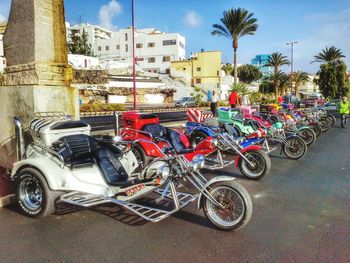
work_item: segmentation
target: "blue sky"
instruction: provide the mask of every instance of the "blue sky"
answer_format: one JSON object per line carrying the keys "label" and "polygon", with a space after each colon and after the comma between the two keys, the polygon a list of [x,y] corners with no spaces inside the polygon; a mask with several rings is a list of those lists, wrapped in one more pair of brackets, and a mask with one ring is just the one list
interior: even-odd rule
{"label": "blue sky", "polygon": [[[223,11],[230,8],[243,7],[254,13],[258,21],[259,27],[255,35],[243,37],[239,42],[238,57],[238,63],[248,63],[257,54],[264,53],[281,52],[289,57],[290,49],[285,43],[293,40],[299,42],[295,48],[295,69],[311,72],[317,71],[319,64],[309,64],[314,55],[326,46],[334,45],[342,50],[347,57],[345,60],[350,66],[350,0],[344,0],[252,0],[217,0],[213,1],[201,0],[135,0],[136,27],[155,27],[161,30],[171,32],[178,32],[185,36],[187,43],[186,47],[187,55],[202,48],[206,50],[223,50],[222,62],[233,62],[232,46],[229,40],[221,37],[211,36],[212,24],[219,22]],[[74,25],[81,17],[83,22],[106,26],[114,29],[127,27],[131,25],[131,0],[65,0],[66,20]],[[0,0],[0,19],[8,16],[10,0]],[[285,70],[289,70],[286,66]]]}

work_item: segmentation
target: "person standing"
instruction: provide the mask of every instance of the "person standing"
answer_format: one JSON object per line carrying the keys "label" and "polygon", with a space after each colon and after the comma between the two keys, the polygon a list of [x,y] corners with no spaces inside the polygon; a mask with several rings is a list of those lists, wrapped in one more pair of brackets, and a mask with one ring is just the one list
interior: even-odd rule
{"label": "person standing", "polygon": [[231,106],[231,108],[237,108],[238,105],[238,107],[240,106],[239,103],[239,98],[238,94],[236,90],[233,90],[230,95],[229,98],[229,103]]}
{"label": "person standing", "polygon": [[218,96],[217,96],[215,91],[213,91],[210,105],[211,111],[213,114],[213,116],[216,116],[216,111],[219,99]]}
{"label": "person standing", "polygon": [[341,127],[344,128],[346,127],[347,119],[347,115],[349,115],[349,103],[346,96],[344,96],[340,102],[339,108],[339,112],[341,116]]}

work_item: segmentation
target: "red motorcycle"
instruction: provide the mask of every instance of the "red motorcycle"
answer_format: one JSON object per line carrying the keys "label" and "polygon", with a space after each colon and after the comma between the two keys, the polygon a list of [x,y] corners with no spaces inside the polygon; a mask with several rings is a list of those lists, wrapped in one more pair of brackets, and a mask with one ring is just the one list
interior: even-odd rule
{"label": "red motorcycle", "polygon": [[[250,145],[244,148],[240,145],[228,134],[218,128],[217,132],[207,137],[197,144],[195,148],[191,148],[191,144],[186,134],[181,130],[173,130],[160,125],[158,117],[152,114],[142,114],[134,112],[125,112],[122,117],[123,128],[120,133],[124,141],[136,141],[135,148],[135,154],[140,164],[140,168],[144,167],[154,158],[161,158],[163,155],[160,149],[164,151],[169,148],[174,149],[177,154],[183,154],[188,161],[191,161],[196,155],[200,154],[205,156],[207,165],[203,167],[212,170],[223,168],[234,163],[247,178],[258,180],[270,172],[271,164],[269,157],[263,151],[261,146],[255,145]],[[224,153],[233,153],[236,157],[229,160],[224,159]],[[216,158],[211,158],[214,154]]]}

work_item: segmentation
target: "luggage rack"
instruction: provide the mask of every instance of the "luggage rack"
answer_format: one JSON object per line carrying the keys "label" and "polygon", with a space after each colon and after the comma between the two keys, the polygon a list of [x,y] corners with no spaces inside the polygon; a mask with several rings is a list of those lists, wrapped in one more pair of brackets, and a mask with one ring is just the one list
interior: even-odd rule
{"label": "luggage rack", "polygon": [[65,112],[55,111],[49,111],[47,112],[35,112],[34,115],[35,118],[55,119],[72,119],[72,117],[71,116],[64,113]]}

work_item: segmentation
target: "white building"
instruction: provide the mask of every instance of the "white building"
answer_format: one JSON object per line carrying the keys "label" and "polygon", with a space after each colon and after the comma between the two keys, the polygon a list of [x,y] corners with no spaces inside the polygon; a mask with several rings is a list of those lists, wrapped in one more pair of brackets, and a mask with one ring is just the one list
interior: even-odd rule
{"label": "white building", "polygon": [[97,46],[96,44],[98,40],[105,39],[109,39],[113,36],[112,31],[109,30],[96,25],[92,25],[87,23],[83,24],[80,24],[72,26],[71,27],[69,23],[66,23],[67,31],[67,42],[71,41],[70,40],[70,36],[76,34],[81,34],[85,31],[87,33],[88,39],[88,43],[91,44],[94,54],[97,54]]}
{"label": "white building", "polygon": [[[185,60],[185,38],[178,33],[166,33],[159,31],[154,28],[147,28],[145,29],[135,29],[135,47],[136,63],[145,71],[157,73],[170,73],[170,62],[172,61]],[[122,29],[115,32],[110,31],[98,26],[87,24],[81,24],[69,27],[68,29],[69,34],[81,34],[84,30],[88,35],[88,41],[92,46],[95,55],[97,55],[101,60],[112,60],[132,64],[132,28]],[[70,40],[68,35],[68,41]]]}
{"label": "white building", "polygon": [[[136,63],[145,71],[157,73],[170,73],[170,62],[172,61],[185,60],[185,38],[177,33],[166,33],[159,31],[154,28],[135,30],[135,49]],[[125,61],[131,64],[132,60],[132,28],[127,29],[122,29],[116,32],[113,32],[113,37],[110,39],[101,39],[97,40],[97,55],[102,58],[116,59],[117,60]]]}

